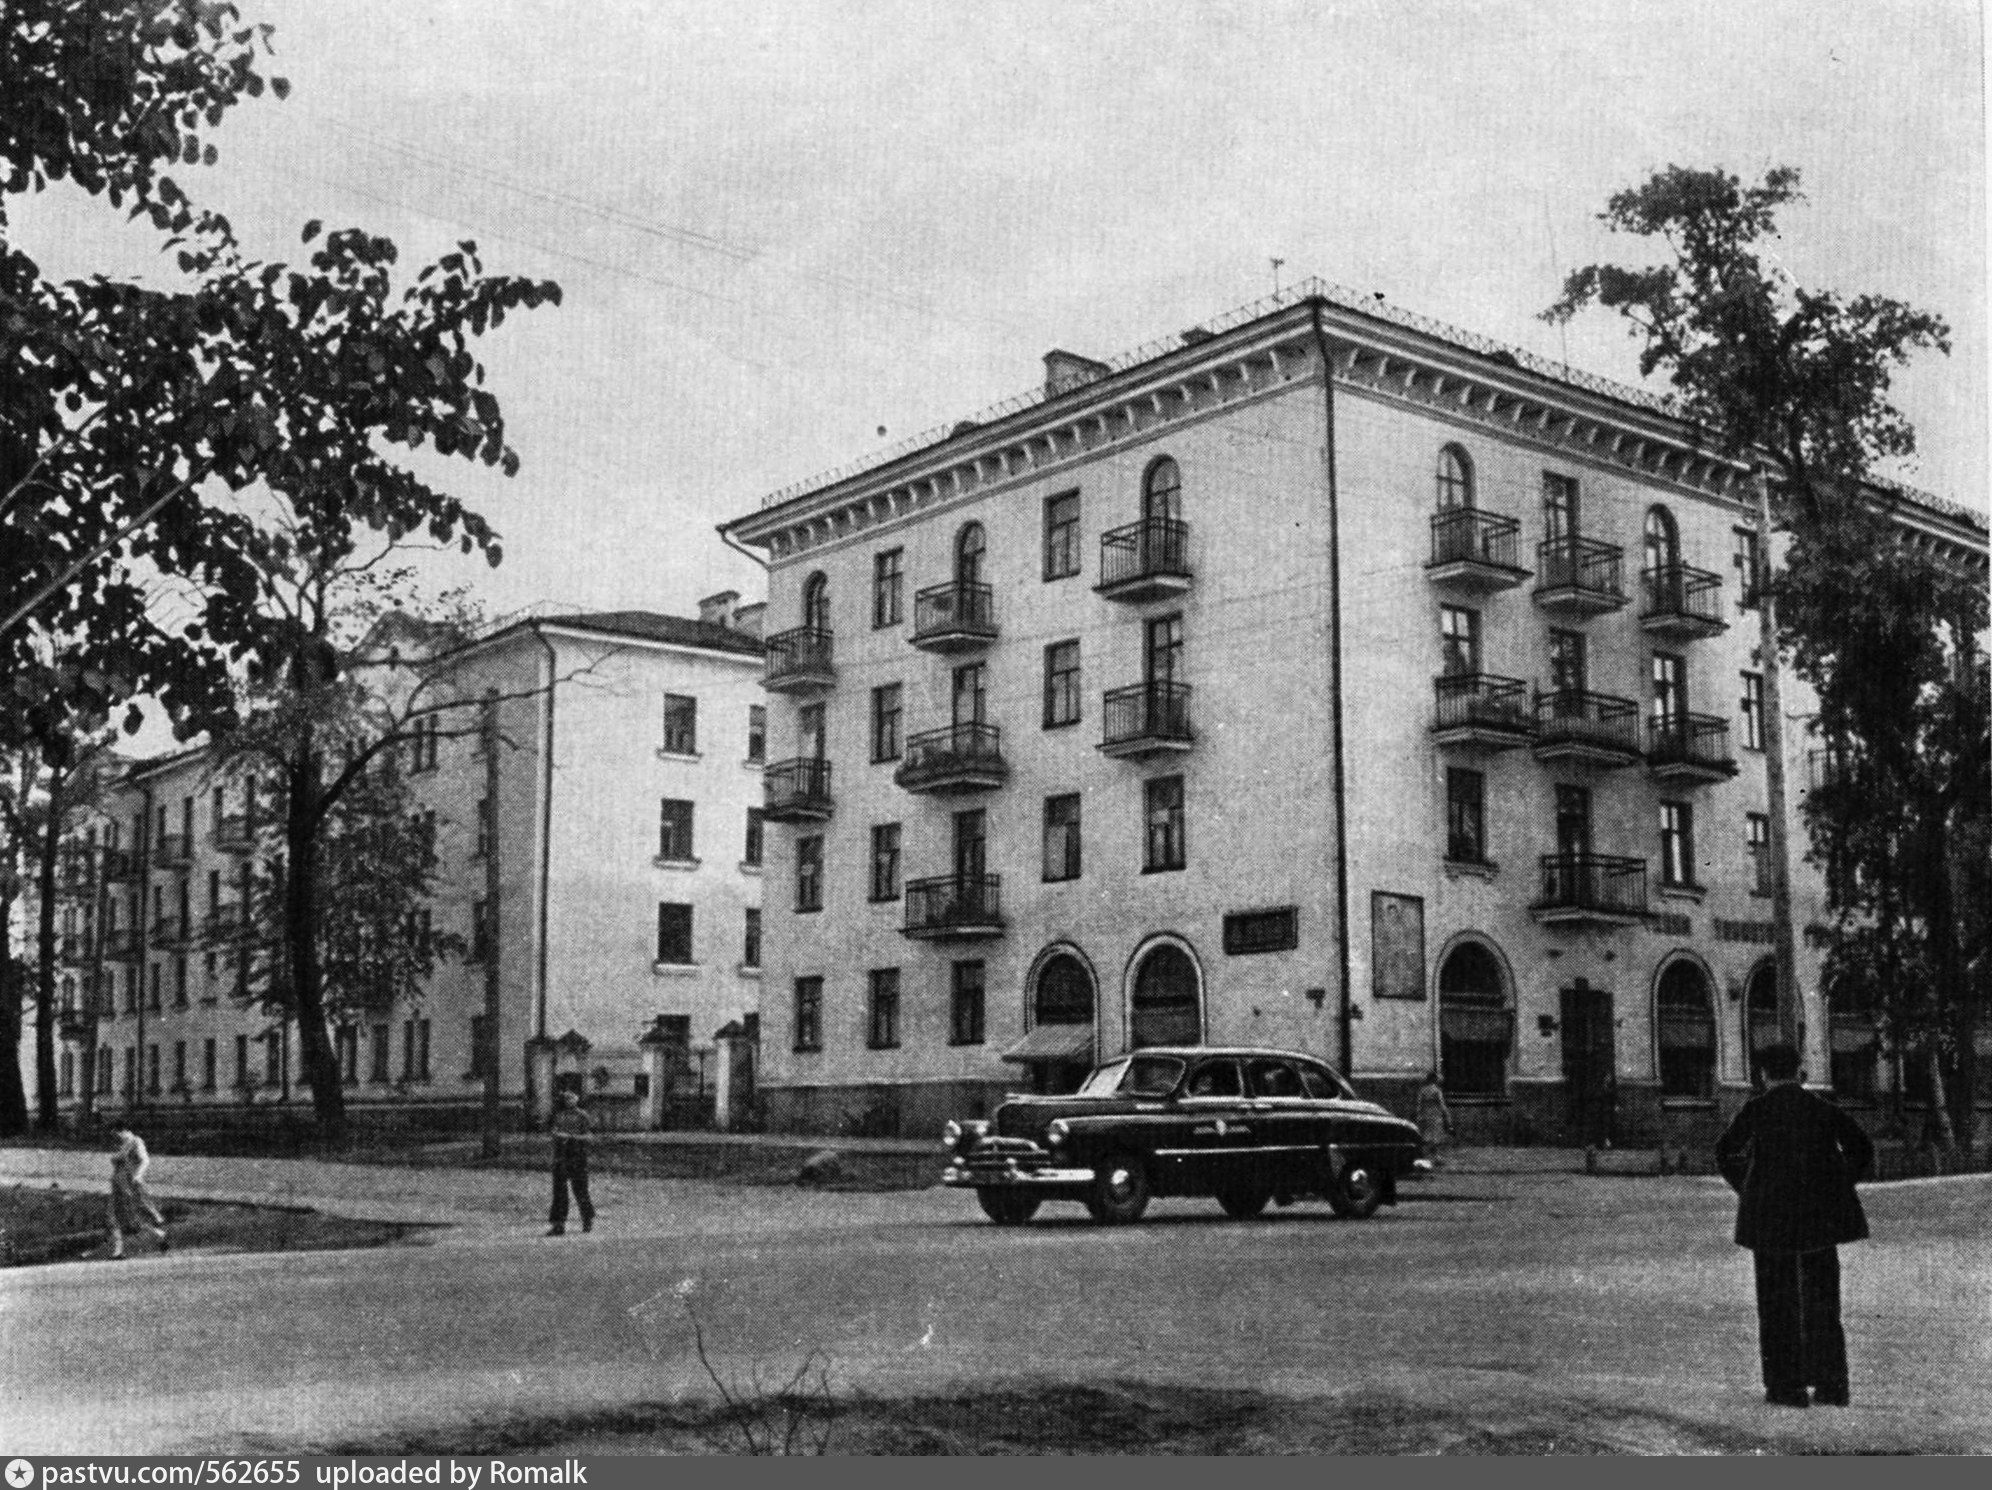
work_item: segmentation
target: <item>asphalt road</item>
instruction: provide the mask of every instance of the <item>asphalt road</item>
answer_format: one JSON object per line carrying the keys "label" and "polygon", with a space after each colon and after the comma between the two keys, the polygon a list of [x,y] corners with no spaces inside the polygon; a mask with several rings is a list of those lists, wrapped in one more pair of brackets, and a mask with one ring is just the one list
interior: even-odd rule
{"label": "asphalt road", "polygon": [[829,1352],[836,1389],[892,1396],[1027,1380],[1168,1382],[1314,1396],[1380,1391],[1407,1400],[1619,1419],[1634,1448],[1672,1449],[1666,1424],[1798,1433],[1814,1448],[1992,1448],[1992,1176],[1914,1183],[1864,1191],[1878,1241],[1843,1250],[1854,1409],[1793,1414],[1761,1405],[1747,1254],[1728,1244],[1729,1193],[1710,1179],[1443,1175],[1369,1222],[1342,1222],[1317,1205],[1232,1223],[1207,1202],[1162,1202],[1138,1228],[1097,1229],[1077,1207],[1048,1207],[1028,1229],[995,1229],[962,1194],[823,1195],[678,1182],[617,1181],[595,1235],[542,1240],[527,1215],[446,1232],[434,1245],[347,1253],[152,1257],[0,1272],[0,1453],[282,1450],[355,1445],[425,1428],[712,1393],[693,1353],[690,1310],[697,1312],[714,1363],[732,1378],[776,1383],[812,1348]]}

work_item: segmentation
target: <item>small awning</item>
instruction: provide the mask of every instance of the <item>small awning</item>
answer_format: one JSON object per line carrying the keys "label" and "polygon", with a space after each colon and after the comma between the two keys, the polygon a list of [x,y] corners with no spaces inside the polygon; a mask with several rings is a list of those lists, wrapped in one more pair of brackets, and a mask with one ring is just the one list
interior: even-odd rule
{"label": "small awning", "polygon": [[1094,1049],[1094,1030],[1091,1022],[1076,1024],[1041,1024],[1001,1055],[1002,1061],[1021,1064],[1070,1063],[1092,1065]]}

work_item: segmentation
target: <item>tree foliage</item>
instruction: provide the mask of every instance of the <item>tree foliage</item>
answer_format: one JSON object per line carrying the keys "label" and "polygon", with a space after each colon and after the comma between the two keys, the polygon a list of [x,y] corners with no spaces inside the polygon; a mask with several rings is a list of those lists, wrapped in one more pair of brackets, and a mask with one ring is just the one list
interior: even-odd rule
{"label": "tree foliage", "polygon": [[1669,379],[1684,413],[1718,449],[1772,471],[1775,526],[1784,537],[1784,561],[1771,582],[1781,649],[1817,696],[1824,778],[1807,796],[1804,812],[1833,917],[1826,948],[1825,987],[1839,1006],[1876,1010],[1895,1044],[1922,1060],[1969,1141],[1974,1034],[1987,968],[1983,899],[1992,760],[1988,760],[1986,665],[1978,648],[1987,620],[1982,550],[1912,541],[1898,490],[1874,478],[1875,463],[1912,454],[1915,431],[1889,399],[1892,375],[1920,350],[1950,350],[1944,320],[1886,296],[1805,289],[1766,258],[1780,210],[1800,200],[1798,171],[1779,166],[1754,187],[1723,171],[1671,167],[1611,198],[1601,218],[1614,231],[1662,241],[1667,253],[1647,266],[1590,265],[1571,274],[1546,319],[1561,321],[1594,304],[1619,313],[1641,343],[1641,373]]}

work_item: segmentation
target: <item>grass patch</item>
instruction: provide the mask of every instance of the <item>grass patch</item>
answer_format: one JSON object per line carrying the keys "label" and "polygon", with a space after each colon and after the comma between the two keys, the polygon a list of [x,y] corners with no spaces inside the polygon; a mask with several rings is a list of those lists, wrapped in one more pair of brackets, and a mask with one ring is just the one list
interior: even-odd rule
{"label": "grass patch", "polygon": [[[338,1250],[405,1244],[427,1229],[419,1226],[338,1218],[307,1209],[170,1200],[153,1197],[166,1218],[171,1246],[175,1251],[228,1252],[264,1252]],[[106,1193],[17,1186],[0,1189],[0,1267],[100,1259],[107,1254]],[[127,1256],[143,1257],[156,1252],[150,1237],[141,1233],[126,1237]]]}

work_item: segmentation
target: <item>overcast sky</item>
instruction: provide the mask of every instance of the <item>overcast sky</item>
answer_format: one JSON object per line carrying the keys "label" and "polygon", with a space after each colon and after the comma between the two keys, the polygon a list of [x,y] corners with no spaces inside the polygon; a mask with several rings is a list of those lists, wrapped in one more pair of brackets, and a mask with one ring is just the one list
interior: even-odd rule
{"label": "overcast sky", "polygon": [[[726,587],[759,597],[761,571],[722,546],[712,528],[775,489],[1031,387],[1050,347],[1104,357],[1186,327],[1271,289],[1310,274],[1385,294],[1397,304],[1614,377],[1634,378],[1631,342],[1602,312],[1560,334],[1536,319],[1573,265],[1639,253],[1595,221],[1609,193],[1669,164],[1721,166],[1753,179],[1776,163],[1800,168],[1810,203],[1786,214],[1782,259],[1804,284],[1900,296],[1951,321],[1954,355],[1927,358],[1896,385],[1923,449],[1903,478],[1980,507],[1986,491],[1986,226],[1981,17],[1969,0],[1379,0],[1375,3],[1013,3],[592,0],[244,0],[248,16],[270,20],[291,99],[246,104],[219,134],[222,164],[181,177],[262,255],[295,259],[306,219],[388,233],[411,266],[474,237],[490,270],[558,279],[566,302],[510,321],[483,346],[524,469],[513,481],[453,462],[446,480],[504,534],[503,568],[463,567],[497,613],[535,602],[690,613],[698,596]],[[18,211],[16,233],[49,269],[149,268],[152,241],[53,194]]]}

